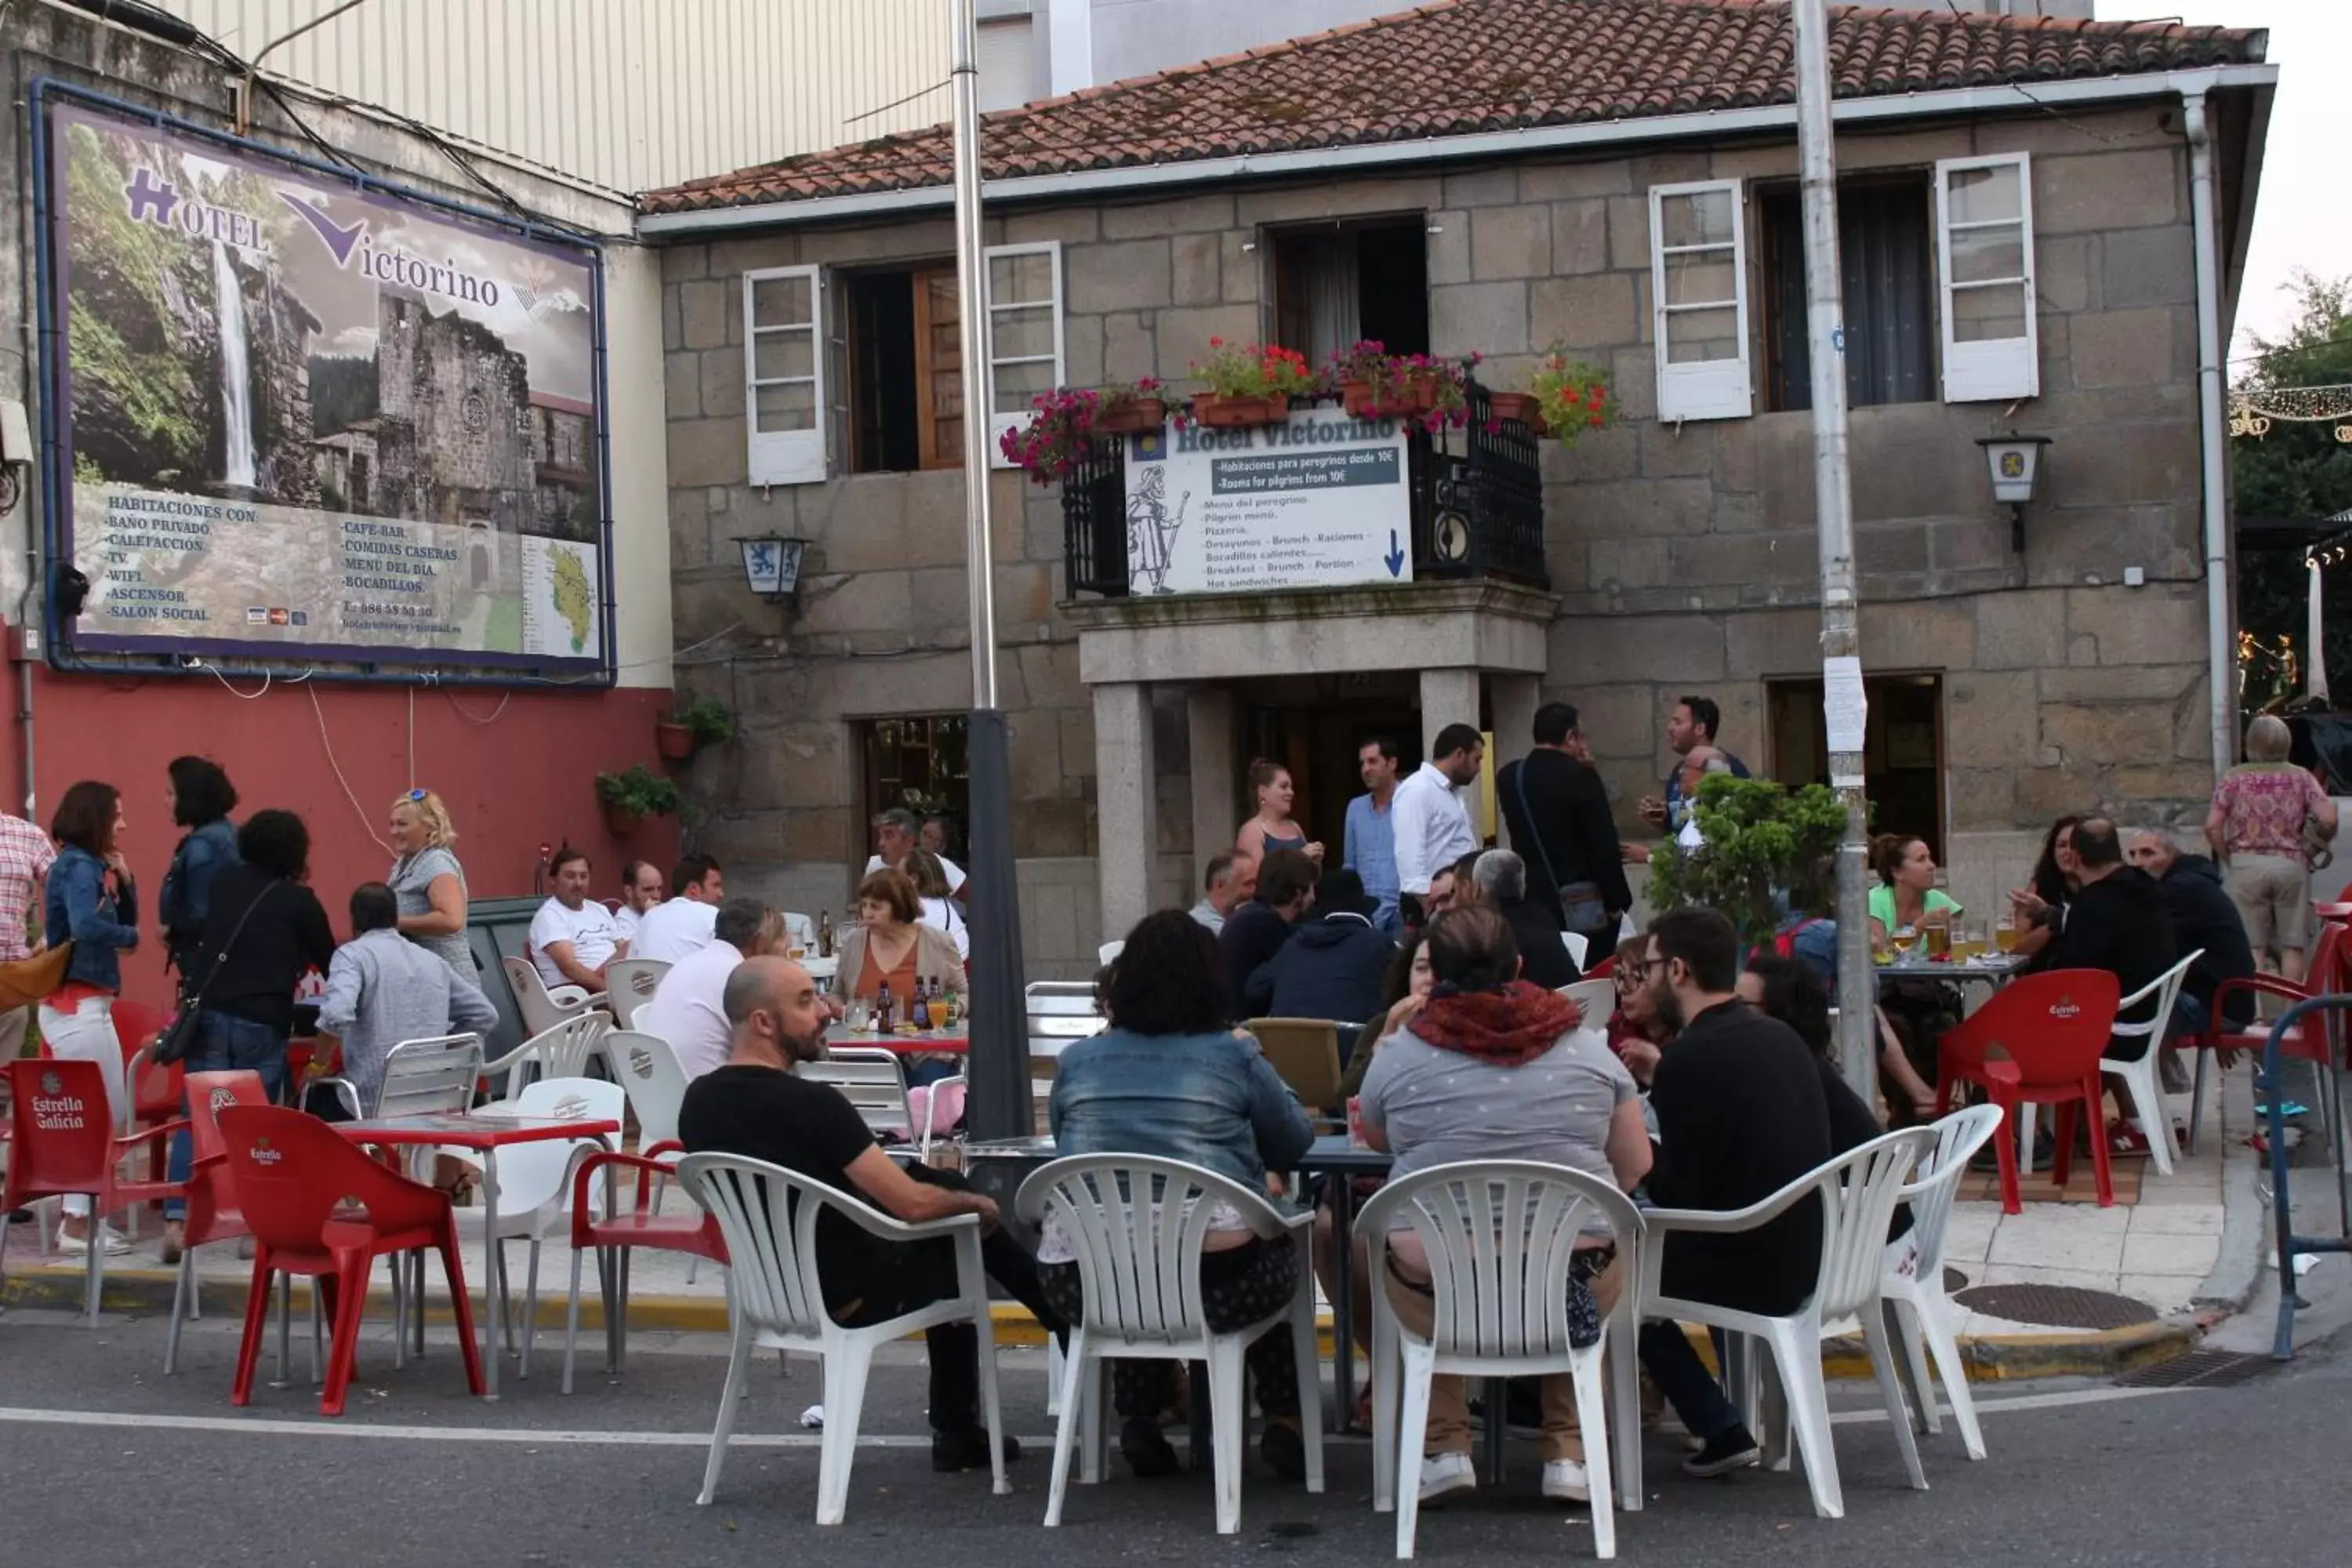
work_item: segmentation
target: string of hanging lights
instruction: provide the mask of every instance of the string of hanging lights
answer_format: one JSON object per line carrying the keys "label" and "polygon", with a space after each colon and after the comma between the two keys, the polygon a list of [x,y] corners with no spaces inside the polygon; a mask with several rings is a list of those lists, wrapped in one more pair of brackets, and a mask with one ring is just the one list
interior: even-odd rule
{"label": "string of hanging lights", "polygon": [[2333,424],[2336,441],[2352,446],[2352,384],[2305,387],[2277,387],[2231,393],[2229,406],[2231,436],[2261,439],[2268,434],[2274,421]]}

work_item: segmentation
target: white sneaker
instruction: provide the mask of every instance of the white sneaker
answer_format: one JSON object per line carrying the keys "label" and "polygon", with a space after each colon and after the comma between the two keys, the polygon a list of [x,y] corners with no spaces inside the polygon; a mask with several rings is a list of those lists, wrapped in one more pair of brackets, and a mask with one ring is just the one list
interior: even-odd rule
{"label": "white sneaker", "polygon": [[1470,1456],[1454,1451],[1423,1458],[1421,1468],[1418,1495],[1420,1502],[1425,1505],[1454,1493],[1475,1489],[1475,1474]]}
{"label": "white sneaker", "polygon": [[1542,1474],[1541,1493],[1548,1500],[1576,1502],[1590,1502],[1589,1477],[1581,1461],[1563,1459],[1546,1462]]}
{"label": "white sneaker", "polygon": [[[127,1254],[131,1248],[130,1241],[120,1233],[108,1226],[100,1226],[99,1233],[105,1254],[110,1257]],[[88,1237],[68,1235],[60,1230],[56,1239],[59,1253],[87,1256]]]}

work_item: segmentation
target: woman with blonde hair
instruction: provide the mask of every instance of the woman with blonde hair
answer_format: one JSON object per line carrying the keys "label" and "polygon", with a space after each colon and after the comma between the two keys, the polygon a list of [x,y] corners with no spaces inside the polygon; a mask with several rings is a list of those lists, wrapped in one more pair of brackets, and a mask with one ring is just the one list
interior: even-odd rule
{"label": "woman with blonde hair", "polygon": [[1255,813],[1238,830],[1235,851],[1261,863],[1269,852],[1283,849],[1301,851],[1320,866],[1325,847],[1318,842],[1309,842],[1305,829],[1291,817],[1297,791],[1288,768],[1263,757],[1253,761],[1246,774],[1255,804]]}
{"label": "woman with blonde hair", "polygon": [[478,971],[467,939],[467,897],[463,868],[450,847],[457,836],[443,801],[430,790],[414,787],[392,802],[388,828],[396,858],[385,880],[399,902],[398,931],[409,940],[443,958],[463,977],[471,980]]}
{"label": "woman with blonde hair", "polygon": [[2291,732],[2283,719],[2263,714],[2249,725],[2244,742],[2247,762],[2229,770],[2217,784],[2203,830],[2225,872],[2225,886],[2241,916],[2256,960],[2268,949],[2277,951],[2280,976],[2294,984],[2303,981],[2313,916],[2310,868],[2305,843],[2306,827],[2315,828],[2319,840],[2332,840],[2338,828],[2337,808],[2309,771],[2290,763]]}
{"label": "woman with blonde hair", "polygon": [[919,849],[905,856],[897,868],[912,881],[919,900],[921,924],[945,933],[952,941],[961,957],[968,963],[970,954],[970,929],[951,897],[941,858],[935,852]]}

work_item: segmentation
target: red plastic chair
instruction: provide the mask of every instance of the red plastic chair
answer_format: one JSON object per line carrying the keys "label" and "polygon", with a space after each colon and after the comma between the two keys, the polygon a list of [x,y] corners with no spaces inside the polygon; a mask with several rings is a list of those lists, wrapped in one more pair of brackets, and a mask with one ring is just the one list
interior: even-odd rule
{"label": "red plastic chair", "polygon": [[[327,1416],[343,1414],[373,1260],[387,1254],[433,1248],[441,1253],[471,1393],[483,1394],[484,1385],[459,1258],[454,1213],[446,1194],[381,1167],[326,1123],[287,1107],[231,1105],[219,1113],[227,1181],[257,1246],[232,1397],[234,1405],[247,1405],[277,1274],[311,1277],[334,1328],[320,1412]],[[340,1207],[346,1197],[357,1200],[364,1209]]]}
{"label": "red plastic chair", "polygon": [[[665,1215],[653,1211],[653,1182],[676,1175],[674,1158],[683,1148],[677,1141],[664,1141],[635,1155],[614,1152],[593,1153],[580,1163],[574,1173],[571,1215],[573,1254],[562,1391],[568,1395],[572,1391],[581,1294],[582,1258],[590,1250],[615,1252],[609,1269],[601,1264],[608,1370],[618,1373],[625,1355],[627,1276],[625,1253],[637,1248],[684,1253],[726,1266],[729,1258],[716,1217],[707,1212]],[[591,1196],[591,1180],[600,1172],[618,1173],[633,1170],[637,1173],[634,1210],[598,1217]]]}
{"label": "red plastic chair", "polygon": [[196,1251],[202,1247],[245,1237],[250,1234],[226,1176],[226,1142],[218,1123],[218,1113],[233,1105],[267,1106],[269,1102],[258,1074],[248,1069],[185,1075],[185,1087],[193,1159],[185,1195],[184,1249],[177,1273],[164,1363],[165,1375],[174,1374],[183,1323],[197,1314]]}
{"label": "red plastic chair", "polygon": [[[2118,979],[2105,971],[2062,970],[2024,977],[1995,994],[1979,1011],[1946,1034],[1939,1043],[1938,1117],[1950,1111],[1957,1084],[1974,1083],[2004,1112],[2003,1130],[2016,1123],[2021,1104],[2050,1104],[2057,1107],[2053,1177],[2063,1187],[2069,1173],[2079,1113],[2088,1116],[2099,1205],[2111,1207],[2114,1198],[2104,1120],[2099,1059],[2108,1045],[2120,999]],[[2005,1214],[2021,1213],[2017,1144],[2006,1134],[1994,1137]]]}
{"label": "red plastic chair", "polygon": [[180,1195],[184,1189],[165,1182],[124,1182],[117,1174],[122,1160],[143,1145],[165,1140],[183,1124],[175,1121],[119,1138],[114,1135],[102,1068],[96,1061],[22,1059],[5,1065],[12,1087],[12,1132],[5,1195],[0,1197],[0,1260],[5,1258],[6,1215],[31,1202],[50,1196],[86,1195],[91,1198],[91,1243],[88,1247],[87,1316],[95,1328],[102,1288],[105,1248],[100,1237],[100,1221],[124,1209]]}
{"label": "red plastic chair", "polygon": [[[2200,1051],[2193,1084],[2188,1152],[2194,1152],[2206,1093],[2208,1067],[2212,1058],[2203,1052],[2244,1051],[2253,1054],[2257,1064],[2268,1038],[2269,1026],[2258,1019],[2249,1029],[2234,1029],[2224,1022],[2224,1004],[2237,995],[2270,996],[2290,1004],[2346,989],[2348,960],[2352,960],[2352,929],[2336,920],[2322,920],[2311,953],[2305,981],[2298,984],[2270,974],[2226,979],[2216,989],[2208,1029],[2176,1040],[2178,1047]],[[2282,1040],[2282,1055],[2331,1066],[2330,1035],[2343,1026],[2340,1014],[2316,1015],[2290,1029]]]}
{"label": "red plastic chair", "polygon": [[[133,1130],[173,1121],[180,1117],[185,1068],[183,1063],[159,1067],[149,1060],[155,1039],[170,1019],[166,1011],[147,1004],[117,999],[110,1011],[126,1068],[126,1085],[133,1098],[130,1123]],[[147,1180],[157,1183],[165,1179],[168,1142],[159,1142],[151,1148]]]}
{"label": "red plastic chair", "polygon": [[1613,977],[1616,966],[1616,958],[1613,952],[1583,971],[1582,978],[1588,980]]}

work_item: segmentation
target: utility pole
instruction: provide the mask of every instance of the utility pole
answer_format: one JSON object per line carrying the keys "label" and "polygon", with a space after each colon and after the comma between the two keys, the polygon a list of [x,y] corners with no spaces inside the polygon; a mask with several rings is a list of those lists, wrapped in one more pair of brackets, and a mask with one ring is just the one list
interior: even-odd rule
{"label": "utility pole", "polygon": [[1864,761],[1866,706],[1861,670],[1850,478],[1849,432],[1835,160],[1824,0],[1792,0],[1800,148],[1821,587],[1825,730],[1832,783],[1844,809],[1845,823],[1836,858],[1836,909],[1838,919],[1838,1049],[1843,1076],[1867,1104],[1875,1092],[1875,978],[1867,922],[1867,810]]}
{"label": "utility pole", "polygon": [[974,0],[946,0],[951,17],[954,202],[959,275],[972,696],[966,733],[970,811],[969,867],[971,932],[968,1126],[980,1138],[1026,1136],[1034,1132],[1015,865],[1012,848],[1008,729],[998,701],[991,521],[991,390],[986,345],[988,322],[977,92],[977,38]]}

